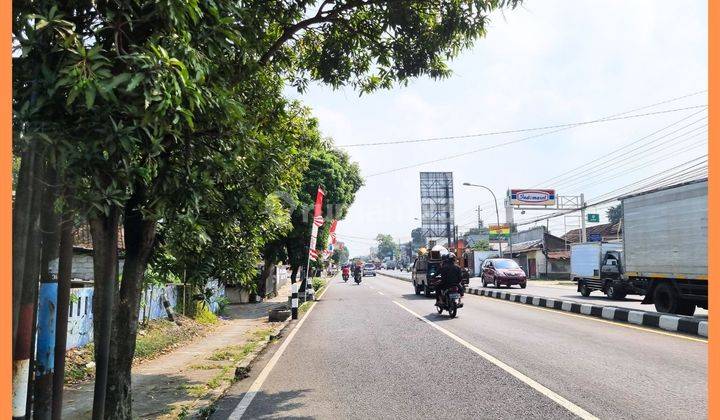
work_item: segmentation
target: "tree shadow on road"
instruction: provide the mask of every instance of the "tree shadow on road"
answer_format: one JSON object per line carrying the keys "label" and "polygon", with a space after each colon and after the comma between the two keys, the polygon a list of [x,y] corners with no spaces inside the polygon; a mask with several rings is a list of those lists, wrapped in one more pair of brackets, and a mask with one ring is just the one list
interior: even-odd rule
{"label": "tree shadow on road", "polygon": [[403,299],[410,300],[425,300],[429,301],[432,299],[429,297],[424,296],[426,295],[416,295],[412,293],[408,293],[410,294],[405,294],[401,295]]}
{"label": "tree shadow on road", "polygon": [[[287,412],[303,407],[305,404],[295,400],[302,397],[310,390],[304,388],[303,390],[283,391],[275,393],[259,392],[257,393],[243,416],[244,417],[256,419],[276,418],[293,419],[310,419],[315,417],[309,416],[299,416],[290,414]],[[229,398],[226,398],[224,402],[229,407],[235,407],[241,401],[244,394],[240,394]],[[218,411],[212,415],[211,420],[229,419],[230,412]]]}

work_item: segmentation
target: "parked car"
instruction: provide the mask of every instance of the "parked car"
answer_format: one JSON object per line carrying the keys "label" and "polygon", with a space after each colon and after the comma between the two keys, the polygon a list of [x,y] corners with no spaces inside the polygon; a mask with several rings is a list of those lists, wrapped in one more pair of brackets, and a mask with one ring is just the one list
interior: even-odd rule
{"label": "parked car", "polygon": [[364,265],[363,270],[363,276],[376,276],[375,264],[369,263]]}
{"label": "parked car", "polygon": [[482,265],[482,283],[483,287],[487,287],[490,282],[497,288],[503,285],[509,287],[512,285],[519,285],[522,289],[526,288],[527,282],[526,272],[512,259],[500,258],[489,258],[484,261]]}

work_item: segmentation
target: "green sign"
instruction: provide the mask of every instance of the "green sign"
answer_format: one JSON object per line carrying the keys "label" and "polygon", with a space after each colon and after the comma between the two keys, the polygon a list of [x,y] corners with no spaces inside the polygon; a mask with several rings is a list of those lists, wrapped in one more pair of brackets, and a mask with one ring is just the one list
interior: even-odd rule
{"label": "green sign", "polygon": [[590,213],[588,214],[587,215],[587,221],[590,222],[599,222],[599,214],[596,214]]}

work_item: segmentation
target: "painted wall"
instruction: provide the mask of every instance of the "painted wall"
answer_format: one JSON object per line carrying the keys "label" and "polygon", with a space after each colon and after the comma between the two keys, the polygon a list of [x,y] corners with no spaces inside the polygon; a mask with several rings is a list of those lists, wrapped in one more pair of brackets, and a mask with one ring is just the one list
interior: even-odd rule
{"label": "painted wall", "polygon": [[[76,251],[73,256],[71,277],[75,279],[90,280],[91,282],[94,278],[93,271],[93,259],[91,254],[80,253]],[[58,271],[58,258],[50,262],[50,271],[53,275],[57,275]],[[119,259],[119,268],[121,274],[124,263],[124,259]]]}
{"label": "painted wall", "polygon": [[[71,299],[68,322],[68,333],[66,349],[85,346],[93,341],[93,320],[92,301],[94,293],[94,288],[89,287],[85,288],[71,288]],[[141,297],[141,306],[139,312],[139,321],[142,322],[146,319],[150,320],[163,318],[167,316],[162,300],[164,294],[174,308],[181,297],[181,287],[174,285],[165,285],[146,288]],[[214,292],[211,300],[210,307],[212,311],[217,313],[220,307],[219,299],[226,294],[224,286],[216,281],[212,281],[207,284]]]}

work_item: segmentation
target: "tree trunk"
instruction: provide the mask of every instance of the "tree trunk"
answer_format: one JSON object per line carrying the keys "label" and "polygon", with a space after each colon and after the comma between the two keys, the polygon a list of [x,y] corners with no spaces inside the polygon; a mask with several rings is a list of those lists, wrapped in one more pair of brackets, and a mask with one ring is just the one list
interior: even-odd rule
{"label": "tree trunk", "polygon": [[[67,325],[69,316],[68,312],[70,299],[73,251],[73,215],[72,211],[66,211],[63,216],[62,221],[59,250],[58,273],[57,327],[55,347],[53,386],[52,415],[52,420],[60,420],[62,416],[62,406],[64,383],[65,360],[67,340]],[[67,191],[64,196],[69,197]]]}
{"label": "tree trunk", "polygon": [[[17,317],[14,334],[15,341],[13,345],[14,354],[13,359],[13,418],[22,418],[30,408],[27,402],[30,398],[30,380],[32,369],[32,360],[37,291],[40,268],[40,260],[41,230],[39,225],[41,208],[41,182],[43,165],[39,156],[29,157],[27,164],[31,166],[24,175],[28,178],[23,184],[29,189],[28,196],[23,198],[25,208],[15,207],[14,212],[14,217],[22,231],[14,232],[18,234],[23,242],[23,246],[16,262],[22,267],[13,267],[13,311],[17,313]],[[24,216],[18,213],[25,211]]]}
{"label": "tree trunk", "polygon": [[48,167],[46,170],[45,185],[42,196],[41,222],[42,238],[40,272],[40,292],[38,304],[37,339],[35,366],[34,396],[33,419],[50,419],[52,398],[52,384],[54,372],[53,365],[56,326],[57,286],[57,278],[50,273],[50,264],[52,260],[56,259],[59,251],[60,229],[60,216],[55,210],[55,202],[58,196],[57,175],[53,169]]}
{"label": "tree trunk", "polygon": [[107,386],[107,396],[105,406],[105,419],[132,419],[131,369],[135,350],[140,304],[140,298],[144,275],[155,241],[157,221],[144,219],[136,205],[137,201],[131,199],[126,208],[124,221],[125,257],[118,303],[116,307],[113,323],[110,358],[110,369]]}
{"label": "tree trunk", "polygon": [[275,265],[274,261],[266,260],[265,259],[263,269],[260,276],[257,291],[257,295],[264,299],[267,295],[267,280],[270,276]]}
{"label": "tree trunk", "polygon": [[31,150],[27,150],[22,156],[13,206],[13,256],[13,301],[13,341],[15,343],[20,311],[20,303],[23,292],[25,263],[28,251],[38,247],[39,243],[32,243],[32,229],[37,227],[39,212],[33,212],[32,208],[35,183],[34,179],[39,170],[40,158]]}
{"label": "tree trunk", "polygon": [[106,386],[108,381],[110,342],[112,327],[112,315],[117,307],[116,298],[118,287],[118,237],[117,232],[119,216],[119,210],[113,206],[106,215],[93,216],[89,220],[93,244],[94,294],[92,303],[94,316],[93,321],[94,348],[96,367],[96,374],[93,407],[93,420],[99,420],[105,417]]}

